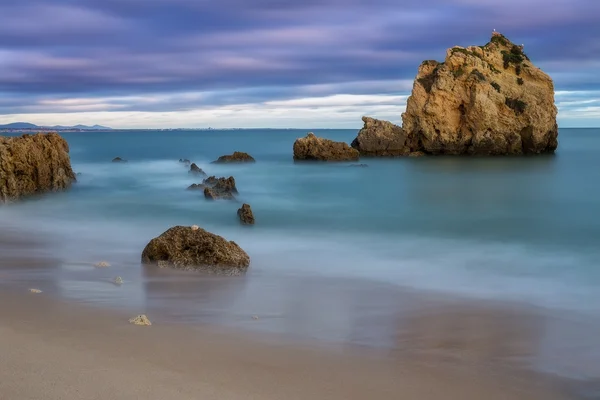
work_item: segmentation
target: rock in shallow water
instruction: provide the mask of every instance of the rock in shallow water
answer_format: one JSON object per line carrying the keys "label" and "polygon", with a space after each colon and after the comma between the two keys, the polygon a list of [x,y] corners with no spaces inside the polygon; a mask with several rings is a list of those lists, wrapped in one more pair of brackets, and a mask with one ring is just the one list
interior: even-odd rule
{"label": "rock in shallow water", "polygon": [[27,196],[48,192],[53,192],[68,189],[76,179],[70,163],[68,142],[56,133],[39,133],[34,135],[25,134],[20,137],[6,137],[0,136],[0,203],[17,200]]}
{"label": "rock in shallow water", "polygon": [[352,141],[351,146],[359,151],[361,156],[380,156],[384,157],[403,156],[410,154],[410,145],[407,140],[402,128],[390,122],[363,116],[362,119],[364,124],[363,128],[359,131],[358,136]]}
{"label": "rock in shallow water", "polygon": [[167,267],[186,270],[195,270],[212,274],[229,275],[239,275],[245,272],[250,264],[250,256],[234,242],[200,228],[196,229],[184,226],[176,226],[169,229],[159,236],[151,240],[142,252],[141,261],[145,264],[161,264],[161,267]]}
{"label": "rock in shallow water", "polygon": [[190,168],[189,173],[195,175],[203,176],[207,176],[207,174],[200,168],[194,163],[193,162],[190,166]]}
{"label": "rock in shallow water", "polygon": [[150,321],[146,315],[139,315],[130,319],[129,320],[130,323],[135,325],[144,326],[148,326],[152,325]]}
{"label": "rock in shallow water", "polygon": [[211,176],[203,181],[204,189],[204,195],[206,199],[212,200],[223,199],[227,200],[231,200],[235,199],[234,194],[238,193],[234,177],[224,178],[225,177],[218,178]]}
{"label": "rock in shallow water", "polygon": [[122,157],[117,157],[112,160],[113,163],[126,163],[127,161],[127,160],[120,158]]}
{"label": "rock in shallow water", "polygon": [[225,155],[220,157],[216,160],[212,162],[216,164],[231,163],[254,163],[255,159],[247,153],[237,151],[230,155]]}
{"label": "rock in shallow water", "polygon": [[494,155],[551,153],[557,148],[557,109],[554,102],[554,88],[552,80],[548,75],[534,65],[523,51],[523,47],[514,44],[495,31],[490,41],[484,46],[454,47],[447,50],[444,62],[428,60],[420,65],[412,92],[407,101],[406,112],[402,115],[404,131],[410,143],[415,144],[411,151],[423,151],[428,154],[451,154]]}
{"label": "rock in shallow water", "polygon": [[337,142],[327,139],[317,137],[314,133],[310,132],[303,138],[299,138],[294,142],[293,149],[294,156],[293,157],[295,161],[355,161],[359,159],[359,152],[344,142]]}
{"label": "rock in shallow water", "polygon": [[255,219],[251,208],[249,204],[243,204],[241,208],[237,210],[237,214],[239,218],[241,223],[245,225],[252,225],[255,223]]}

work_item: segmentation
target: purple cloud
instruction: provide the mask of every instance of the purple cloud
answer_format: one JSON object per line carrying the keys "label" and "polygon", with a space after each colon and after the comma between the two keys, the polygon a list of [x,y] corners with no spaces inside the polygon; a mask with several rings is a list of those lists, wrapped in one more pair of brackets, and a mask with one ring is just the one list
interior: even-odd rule
{"label": "purple cloud", "polygon": [[392,0],[308,0],[301,2],[277,0],[152,0],[9,0],[4,2],[0,20],[0,92],[0,113],[35,112],[41,100],[74,97],[132,98],[147,95],[207,92],[204,96],[181,96],[162,103],[122,101],[120,105],[129,111],[154,109],[185,110],[211,103],[215,105],[297,98],[312,93],[321,96],[343,93],[355,94],[389,92],[376,82],[412,81],[422,59],[442,59],[446,48],[455,45],[484,44],[494,28],[520,43],[524,43],[531,59],[555,78],[557,90],[599,89],[600,81],[594,71],[600,62],[600,28],[594,16],[600,15],[600,2],[593,0],[522,1],[484,2],[473,0],[406,0],[400,3]]}

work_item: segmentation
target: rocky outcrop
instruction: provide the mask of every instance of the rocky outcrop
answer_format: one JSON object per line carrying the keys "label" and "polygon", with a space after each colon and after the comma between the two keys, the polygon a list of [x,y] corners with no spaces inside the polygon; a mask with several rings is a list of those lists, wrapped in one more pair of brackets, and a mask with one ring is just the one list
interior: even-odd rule
{"label": "rocky outcrop", "polygon": [[122,157],[117,157],[112,160],[113,163],[126,163],[127,161],[127,160],[120,158]]}
{"label": "rocky outcrop", "polygon": [[305,138],[299,138],[293,143],[294,161],[355,161],[359,159],[359,152],[344,142],[337,142],[327,139],[317,137],[311,131]]}
{"label": "rocky outcrop", "polygon": [[239,218],[241,223],[245,225],[252,225],[255,223],[255,219],[251,208],[249,204],[244,203],[240,209],[238,209],[237,214]]}
{"label": "rocky outcrop", "polygon": [[207,176],[207,174],[200,168],[194,163],[193,162],[190,166],[190,168],[189,173],[194,175],[203,176]]}
{"label": "rocky outcrop", "polygon": [[415,147],[416,143],[407,142],[407,138],[401,127],[390,122],[363,116],[362,119],[365,124],[351,144],[351,146],[359,151],[361,156],[405,156],[411,154],[411,147]]}
{"label": "rocky outcrop", "polygon": [[20,137],[6,137],[0,136],[0,203],[17,200],[26,196],[48,192],[64,190],[70,187],[76,179],[70,163],[68,142],[56,133],[39,133],[32,135],[26,134]]}
{"label": "rocky outcrop", "polygon": [[169,229],[159,236],[151,240],[142,252],[141,261],[145,264],[155,264],[160,266],[186,270],[195,270],[213,274],[238,275],[246,271],[250,263],[250,259],[247,253],[234,242],[200,228],[196,227],[176,226]]}
{"label": "rocky outcrop", "polygon": [[215,176],[211,176],[203,181],[204,189],[204,195],[206,199],[213,200],[222,199],[231,200],[235,199],[234,194],[238,193],[234,177],[230,176],[229,178],[216,178]]}
{"label": "rocky outcrop", "polygon": [[523,46],[517,46],[495,31],[490,42],[484,46],[456,47],[447,50],[444,62],[425,61],[420,65],[411,95],[407,101],[406,112],[402,114],[404,131],[413,151],[422,151],[428,154],[452,154],[495,155],[552,153],[557,147],[557,109],[554,102],[554,86],[551,78],[532,63],[523,50]]}
{"label": "rocky outcrop", "polygon": [[254,163],[255,159],[247,153],[237,151],[230,155],[225,155],[220,157],[216,160],[211,163],[214,163]]}

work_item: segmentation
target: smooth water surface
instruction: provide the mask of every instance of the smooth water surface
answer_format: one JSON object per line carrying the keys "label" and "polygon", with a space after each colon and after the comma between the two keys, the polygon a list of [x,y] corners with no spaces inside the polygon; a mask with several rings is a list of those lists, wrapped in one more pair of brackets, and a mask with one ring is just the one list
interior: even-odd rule
{"label": "smooth water surface", "polygon": [[[292,160],[292,142],[307,132],[296,130],[176,131],[64,133],[70,145],[73,169],[81,174],[72,190],[0,208],[3,230],[30,232],[42,244],[21,251],[17,245],[4,252],[17,261],[20,251],[34,261],[53,259],[56,267],[41,269],[21,269],[6,278],[21,282],[36,278],[67,298],[135,309],[154,307],[182,320],[249,324],[248,315],[261,314],[268,329],[343,340],[386,343],[394,340],[381,322],[402,307],[390,288],[405,287],[473,298],[515,302],[594,319],[600,317],[600,188],[597,181],[600,168],[600,129],[561,129],[556,156],[493,158],[441,157],[361,160],[368,168],[350,167],[352,163],[330,164],[295,164]],[[239,243],[250,255],[253,261],[247,277],[226,280],[139,267],[139,255],[147,242],[171,226],[195,224]],[[200,192],[185,191],[188,185],[202,181],[188,174],[180,158],[193,160],[210,175],[236,177],[240,202],[206,201]],[[258,160],[254,165],[218,165],[209,163],[220,155],[245,150]],[[241,227],[235,213],[243,201],[252,205],[257,222],[255,227]],[[315,130],[317,135],[350,143],[357,133],[352,130]],[[122,276],[126,283],[120,288],[109,283],[116,274]],[[91,266],[102,259],[112,263],[109,269],[96,269]],[[117,155],[130,161],[125,164],[110,163]],[[358,324],[370,327],[358,331],[350,327]]]}

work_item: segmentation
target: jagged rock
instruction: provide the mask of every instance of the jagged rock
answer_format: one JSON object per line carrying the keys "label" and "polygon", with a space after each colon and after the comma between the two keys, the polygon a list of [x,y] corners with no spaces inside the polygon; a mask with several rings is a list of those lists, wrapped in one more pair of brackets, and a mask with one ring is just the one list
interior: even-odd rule
{"label": "jagged rock", "polygon": [[191,163],[192,162],[188,159],[179,159],[179,163],[182,163],[186,165],[190,165]]}
{"label": "jagged rock", "polygon": [[365,124],[351,144],[351,146],[359,151],[361,156],[405,156],[409,154],[411,150],[411,143],[407,142],[407,138],[401,127],[390,122],[363,116],[362,120]]}
{"label": "jagged rock", "polygon": [[120,158],[122,157],[117,157],[112,160],[113,163],[126,163],[127,161],[127,160]]}
{"label": "jagged rock", "polygon": [[238,209],[237,214],[242,224],[248,225],[252,225],[255,223],[255,219],[251,208],[249,204],[244,203],[240,209]]}
{"label": "jagged rock", "polygon": [[406,112],[402,114],[403,129],[411,146],[411,151],[422,151],[428,154],[453,154],[494,155],[552,153],[558,146],[557,138],[558,132],[556,119],[557,111],[554,101],[554,88],[552,80],[548,75],[534,65],[523,51],[523,46],[517,46],[495,31],[490,42],[484,46],[456,47],[448,49],[444,63],[428,60],[421,64],[410,96],[407,101]]}
{"label": "jagged rock", "polygon": [[205,187],[207,187],[203,184],[192,184],[186,189],[189,190],[204,190]]}
{"label": "jagged rock", "polygon": [[203,176],[207,176],[207,174],[200,168],[194,163],[193,162],[190,166],[190,168],[189,173],[195,175]]}
{"label": "jagged rock", "polygon": [[23,197],[36,194],[59,191],[67,189],[76,181],[76,177],[71,167],[68,142],[56,133],[39,133],[33,135],[27,134],[17,137],[8,137],[0,136],[0,203],[17,200]]}
{"label": "jagged rock", "polygon": [[303,138],[299,138],[295,141],[293,146],[294,160],[299,161],[355,161],[359,159],[359,152],[344,142],[337,142],[327,139],[317,137],[314,133],[310,132]]}
{"label": "jagged rock", "polygon": [[237,151],[230,155],[225,155],[220,157],[216,160],[211,163],[254,163],[255,159],[247,153]]}
{"label": "jagged rock", "polygon": [[160,263],[171,268],[200,271],[213,274],[238,275],[246,271],[250,263],[250,256],[234,242],[200,228],[194,230],[192,227],[176,226],[169,229],[159,236],[151,240],[143,251],[141,258],[143,264],[156,264]]}
{"label": "jagged rock", "polygon": [[224,199],[231,200],[235,198],[234,195],[238,193],[234,177],[224,178],[225,177],[218,178],[212,176],[203,180],[204,189],[204,194],[207,199],[213,200],[220,199]]}

